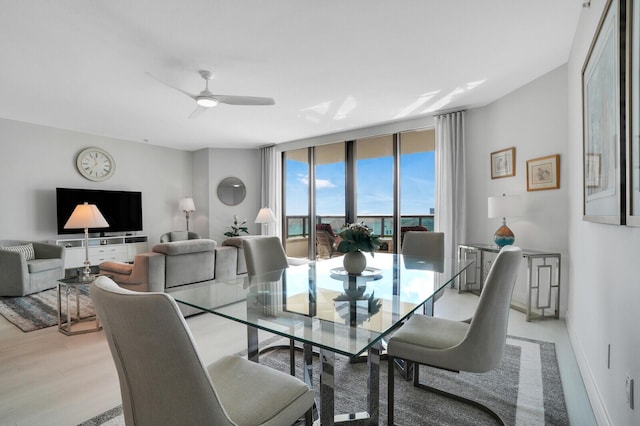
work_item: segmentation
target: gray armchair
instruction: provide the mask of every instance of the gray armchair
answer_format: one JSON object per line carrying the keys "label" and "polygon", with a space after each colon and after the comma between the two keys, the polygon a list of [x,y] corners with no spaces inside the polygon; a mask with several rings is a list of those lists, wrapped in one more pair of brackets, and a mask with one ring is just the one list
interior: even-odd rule
{"label": "gray armchair", "polygon": [[58,279],[64,278],[64,248],[60,246],[38,242],[6,240],[0,240],[0,296],[23,296],[56,287]]}

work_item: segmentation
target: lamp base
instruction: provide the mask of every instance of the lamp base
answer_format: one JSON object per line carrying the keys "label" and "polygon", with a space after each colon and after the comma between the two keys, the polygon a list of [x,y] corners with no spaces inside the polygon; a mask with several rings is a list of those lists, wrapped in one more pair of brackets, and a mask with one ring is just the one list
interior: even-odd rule
{"label": "lamp base", "polygon": [[512,231],[504,224],[494,233],[494,241],[498,247],[502,248],[507,245],[511,245],[515,242],[515,237]]}
{"label": "lamp base", "polygon": [[93,280],[93,276],[92,276],[90,267],[86,265],[81,274],[79,281],[82,282],[90,282]]}

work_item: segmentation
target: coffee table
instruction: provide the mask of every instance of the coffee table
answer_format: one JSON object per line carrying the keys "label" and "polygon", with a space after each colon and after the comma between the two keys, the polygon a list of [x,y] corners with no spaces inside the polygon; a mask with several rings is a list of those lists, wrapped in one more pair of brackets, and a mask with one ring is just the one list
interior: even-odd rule
{"label": "coffee table", "polygon": [[[368,267],[361,276],[345,274],[340,257],[288,268],[261,275],[207,283],[182,290],[172,291],[171,295],[180,303],[245,324],[247,328],[249,359],[257,362],[259,358],[258,341],[258,328],[303,343],[304,380],[309,386],[313,384],[312,349],[318,347],[320,354],[320,421],[323,426],[351,422],[358,424],[379,424],[379,367],[383,338],[426,303],[432,303],[434,294],[450,283],[471,264],[471,260],[444,260],[436,265],[414,258],[392,254],[376,253],[375,258],[367,257]],[[334,369],[336,353],[355,359],[365,354],[367,359],[367,411],[334,415]],[[247,299],[231,304],[224,304],[229,295],[245,294]]]}

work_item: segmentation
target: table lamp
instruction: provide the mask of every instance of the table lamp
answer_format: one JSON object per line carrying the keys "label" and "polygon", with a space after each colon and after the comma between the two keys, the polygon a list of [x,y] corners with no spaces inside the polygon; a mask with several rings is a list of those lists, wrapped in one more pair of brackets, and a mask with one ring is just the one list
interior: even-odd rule
{"label": "table lamp", "polygon": [[77,205],[68,220],[64,226],[64,229],[79,229],[84,228],[85,238],[85,256],[84,269],[80,278],[81,281],[86,282],[91,281],[91,273],[88,249],[88,228],[104,228],[109,227],[109,225],[95,204],[90,204],[86,203]]}
{"label": "table lamp", "polygon": [[263,226],[263,230],[262,235],[268,235],[268,223],[275,223],[276,219],[275,215],[269,207],[265,207],[260,209],[254,222],[257,223],[261,223]]}
{"label": "table lamp", "polygon": [[488,218],[502,218],[503,222],[494,235],[494,240],[497,246],[500,247],[513,244],[515,240],[515,236],[512,231],[508,228],[506,220],[507,217],[514,217],[521,216],[521,201],[519,196],[515,195],[508,196],[504,194],[499,197],[488,197]]}
{"label": "table lamp", "polygon": [[185,213],[186,227],[187,233],[189,230],[189,222],[190,212],[192,212],[196,210],[195,205],[193,199],[189,197],[185,197],[179,201],[179,210],[183,211]]}

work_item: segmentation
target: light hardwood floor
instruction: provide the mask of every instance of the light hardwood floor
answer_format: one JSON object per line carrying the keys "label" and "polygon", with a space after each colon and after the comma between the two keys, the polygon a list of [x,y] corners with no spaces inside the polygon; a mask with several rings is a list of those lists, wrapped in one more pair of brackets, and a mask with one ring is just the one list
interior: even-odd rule
{"label": "light hardwood floor", "polygon": [[[72,336],[64,336],[54,327],[28,333],[24,333],[0,316],[0,425],[59,425],[63,426],[76,425],[121,403],[117,375],[103,332]],[[508,334],[555,343],[568,411],[571,424],[582,425],[596,425],[577,366],[564,321],[560,320],[549,320],[526,323],[522,313],[511,310]],[[191,317],[187,320],[206,364],[225,355],[236,353],[246,348],[246,331],[243,325],[215,316],[204,314]],[[470,294],[459,294],[453,290],[447,290],[447,294],[436,303],[436,315],[451,318],[466,319],[473,311],[478,298]]]}

